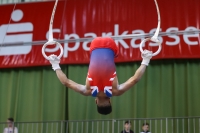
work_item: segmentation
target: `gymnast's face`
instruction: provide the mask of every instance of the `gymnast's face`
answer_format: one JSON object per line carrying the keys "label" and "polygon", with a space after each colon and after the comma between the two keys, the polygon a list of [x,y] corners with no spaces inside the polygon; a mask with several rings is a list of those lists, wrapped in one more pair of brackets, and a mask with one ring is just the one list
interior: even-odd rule
{"label": "gymnast's face", "polygon": [[106,97],[97,97],[95,100],[96,104],[99,106],[106,106],[111,105],[111,103],[110,98]]}

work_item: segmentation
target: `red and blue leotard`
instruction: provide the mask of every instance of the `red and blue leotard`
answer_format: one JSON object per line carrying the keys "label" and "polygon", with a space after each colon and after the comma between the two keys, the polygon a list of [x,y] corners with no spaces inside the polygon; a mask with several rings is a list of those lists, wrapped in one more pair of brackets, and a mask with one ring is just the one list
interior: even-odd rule
{"label": "red and blue leotard", "polygon": [[90,59],[90,63],[89,67],[88,74],[87,78],[90,84],[90,85],[92,96],[96,97],[99,91],[104,91],[105,94],[109,97],[113,96],[112,95],[112,83],[116,75],[116,70],[114,60],[115,56],[116,58],[118,53],[118,48],[113,39],[112,39],[108,37],[102,38],[103,37],[98,37],[91,42],[90,51],[91,55]]}

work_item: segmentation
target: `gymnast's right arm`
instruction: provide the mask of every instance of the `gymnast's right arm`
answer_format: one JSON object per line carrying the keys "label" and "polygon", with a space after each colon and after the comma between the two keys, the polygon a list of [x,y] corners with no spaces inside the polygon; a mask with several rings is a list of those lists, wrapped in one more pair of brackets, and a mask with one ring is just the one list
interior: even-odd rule
{"label": "gymnast's right arm", "polygon": [[141,66],[140,66],[132,77],[128,79],[125,83],[119,85],[118,86],[118,80],[114,80],[113,83],[115,86],[117,83],[118,87],[117,85],[117,89],[114,89],[113,92],[114,95],[118,96],[122,94],[133,87],[141,78],[144,73],[146,69],[146,65],[147,67],[149,63],[151,58],[152,58],[152,51],[145,50],[142,54],[143,62],[142,60]]}
{"label": "gymnast's right arm", "polygon": [[59,65],[60,61],[60,59],[58,59],[56,55],[50,55],[49,58],[50,58],[50,62],[52,65],[53,70],[56,71],[57,76],[61,83],[67,87],[77,92],[81,93],[81,94],[86,96],[90,95],[90,92],[87,90],[86,85],[82,85],[75,82],[67,78],[68,77],[64,74]]}

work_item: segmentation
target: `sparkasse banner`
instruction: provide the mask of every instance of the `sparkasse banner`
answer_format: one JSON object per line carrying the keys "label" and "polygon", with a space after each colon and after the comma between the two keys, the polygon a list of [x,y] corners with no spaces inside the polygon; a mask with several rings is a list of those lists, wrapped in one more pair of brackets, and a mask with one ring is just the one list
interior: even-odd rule
{"label": "sparkasse banner", "polygon": [[[85,38],[93,38],[101,36],[115,36],[133,34],[137,34],[154,33],[157,26],[157,14],[154,0],[101,0],[97,1],[93,0],[62,0],[58,2],[53,25],[54,39],[63,40]],[[41,51],[43,44],[33,45],[25,44],[28,42],[44,40],[48,40],[48,29],[52,11],[55,1],[44,2],[22,3],[3,5],[0,6],[0,58],[0,68],[38,66],[49,65],[49,61],[44,58]],[[159,6],[161,19],[161,32],[183,31],[198,30],[200,26],[200,0],[190,0],[171,0],[165,1],[161,0],[157,0]],[[158,38],[162,44],[162,49],[160,53],[151,59],[192,58],[200,58],[200,35],[196,33],[197,34],[171,35]],[[89,63],[90,55],[89,50],[90,42],[86,41],[85,42],[63,43],[64,54],[61,59],[61,64],[78,64]],[[145,37],[138,39],[135,38],[129,39],[114,40],[119,47],[119,55],[115,62],[128,62],[141,60],[141,53],[139,49],[139,44]],[[46,55],[55,54],[59,55],[59,47],[55,46],[46,47]],[[155,52],[158,48],[158,44],[151,42],[145,44],[144,48]],[[5,44],[9,44],[13,43],[12,47]]]}

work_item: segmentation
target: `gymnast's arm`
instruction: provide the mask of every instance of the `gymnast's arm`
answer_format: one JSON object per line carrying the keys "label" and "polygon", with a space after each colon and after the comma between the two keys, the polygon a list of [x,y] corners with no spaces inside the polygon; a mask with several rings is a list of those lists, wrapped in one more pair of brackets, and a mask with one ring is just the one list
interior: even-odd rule
{"label": "gymnast's arm", "polygon": [[90,95],[90,91],[87,89],[86,85],[82,85],[75,82],[67,78],[68,77],[64,74],[59,65],[60,61],[60,59],[58,59],[56,55],[50,55],[49,58],[50,58],[50,62],[52,65],[53,70],[56,71],[57,76],[61,83],[67,87],[77,92],[78,92],[83,95],[88,96]]}
{"label": "gymnast's arm", "polygon": [[56,73],[58,78],[62,84],[71,89],[82,94],[82,95],[89,96],[90,95],[90,91],[87,90],[86,85],[82,85],[75,82],[67,78],[67,77],[63,72],[61,69],[56,69]]}
{"label": "gymnast's arm", "polygon": [[135,74],[124,83],[119,85],[118,86],[118,81],[116,77],[116,80],[112,81],[115,82],[112,84],[117,84],[116,88],[113,89],[113,95],[114,95],[118,96],[123,94],[125,92],[130,89],[140,80],[144,73],[149,63],[151,58],[152,58],[152,52],[147,50],[145,50],[143,54],[142,52],[142,56],[143,60],[140,67],[136,70]]}
{"label": "gymnast's arm", "polygon": [[[134,75],[125,82],[122,84],[118,85],[116,89],[113,89],[113,95],[114,95],[118,96],[123,94],[125,92],[130,89],[140,80],[146,69],[146,65],[142,64],[141,65],[136,71]],[[116,81],[114,80],[113,82],[118,82],[116,77]]]}

